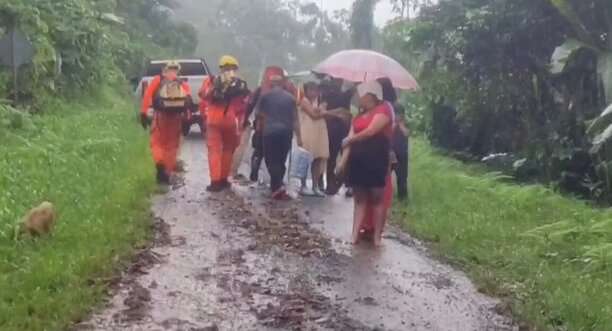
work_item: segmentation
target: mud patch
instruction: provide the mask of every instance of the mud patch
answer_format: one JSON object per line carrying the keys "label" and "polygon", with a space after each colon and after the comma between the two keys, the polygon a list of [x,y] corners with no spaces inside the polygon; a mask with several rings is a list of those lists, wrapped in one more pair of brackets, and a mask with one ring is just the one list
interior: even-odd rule
{"label": "mud patch", "polygon": [[123,282],[133,281],[136,276],[147,274],[149,269],[154,265],[162,262],[162,258],[154,252],[148,249],[144,249],[137,253],[134,260],[132,264],[128,267],[126,276],[124,274]]}
{"label": "mud patch", "polygon": [[402,234],[387,234],[383,235],[384,240],[385,239],[392,240],[397,242],[404,246],[411,247],[416,247],[418,246],[414,239],[409,237],[409,236]]}
{"label": "mud patch", "polygon": [[[123,304],[125,308],[114,314],[112,318],[117,324],[133,323],[143,320],[148,314],[150,310],[151,297],[150,290],[157,288],[158,284],[154,281],[146,288],[139,284],[137,279],[143,275],[147,275],[153,266],[164,262],[163,257],[153,251],[153,247],[169,245],[172,241],[170,238],[170,227],[161,217],[154,217],[151,227],[153,232],[153,240],[149,245],[137,251],[132,260],[121,277],[115,277],[109,287],[111,294],[115,294],[122,289],[128,292]],[[74,330],[89,330],[94,328],[90,325],[86,324],[80,324],[75,326]]]}
{"label": "mud patch", "polygon": [[[202,171],[184,174],[187,185],[170,189],[166,195],[154,198],[153,209],[159,217],[153,223],[154,234],[151,245],[139,251],[133,263],[129,265],[110,305],[89,324],[95,330],[309,330],[359,330],[363,331],[384,330],[511,330],[502,326],[489,301],[479,296],[465,279],[438,263],[429,260],[424,249],[415,248],[410,238],[395,231],[389,232],[388,245],[382,250],[376,251],[363,247],[353,247],[342,239],[350,227],[352,205],[346,199],[328,198],[307,201],[280,203],[270,201],[257,189],[235,187],[237,193],[230,191],[212,195],[203,191],[209,181]],[[190,168],[206,169],[206,161],[200,141],[187,139],[183,147]]]}
{"label": "mud patch", "polygon": [[164,219],[160,217],[154,217],[153,230],[154,236],[153,245],[158,247],[172,245],[173,241],[170,234],[170,226],[166,223]]}
{"label": "mud patch", "polygon": [[441,274],[425,273],[421,273],[418,277],[425,279],[438,290],[447,289],[451,288],[455,285],[451,279],[448,276]]}
{"label": "mud patch", "polygon": [[[241,229],[246,236],[252,238],[255,242],[249,243],[242,240],[246,248],[237,248],[221,251],[217,257],[217,263],[221,268],[215,277],[217,286],[228,293],[223,300],[245,302],[262,327],[286,330],[373,330],[351,318],[339,302],[334,303],[330,298],[320,293],[316,288],[322,284],[340,283],[344,280],[333,267],[345,264],[350,258],[336,253],[332,248],[330,240],[313,228],[301,217],[297,206],[289,204],[274,205],[270,203],[264,204],[263,210],[258,210],[256,206],[232,192],[226,192],[218,196],[211,197],[208,201],[215,214],[228,222],[227,227]],[[287,265],[279,266],[265,259],[257,258],[263,253],[271,259],[287,261]],[[238,231],[232,231],[233,235],[238,235]]]}
{"label": "mud patch", "polygon": [[204,282],[206,282],[210,280],[213,276],[211,272],[210,268],[206,267],[208,268],[204,268],[201,272],[197,273],[194,277],[197,281]]}
{"label": "mud patch", "polygon": [[334,330],[361,330],[368,331],[372,329],[348,317],[347,312],[338,304],[334,305],[325,296],[308,293],[298,292],[291,292],[278,297],[278,303],[274,304],[268,303],[263,309],[255,310],[256,316],[264,326],[282,329],[299,330],[303,330],[309,328],[322,327]]}
{"label": "mud patch", "polygon": [[274,247],[280,247],[284,250],[305,257],[324,257],[335,253],[331,245],[331,241],[324,236],[317,230],[311,228],[307,222],[300,217],[298,205],[275,204],[271,202],[264,203],[265,210],[256,214],[252,212],[258,208],[251,202],[247,202],[241,197],[232,192],[225,192],[217,196],[213,196],[208,199],[211,206],[215,207],[215,214],[224,220],[234,220],[234,224],[248,232],[255,238],[256,243],[247,247],[248,250],[267,249]]}
{"label": "mud patch", "polygon": [[151,300],[151,296],[149,290],[141,286],[138,283],[134,282],[130,284],[131,288],[127,297],[124,302],[124,303],[127,308],[123,310],[115,316],[116,320],[123,323],[128,322],[140,321],[146,316],[150,308],[149,304]]}
{"label": "mud patch", "polygon": [[207,326],[200,327],[191,322],[175,318],[171,318],[163,321],[159,324],[166,330],[179,330],[184,331],[182,330],[195,331],[218,331],[219,329],[217,325],[213,323]]}
{"label": "mud patch", "polygon": [[362,297],[355,300],[358,302],[364,305],[369,306],[377,306],[379,305],[374,297]]}

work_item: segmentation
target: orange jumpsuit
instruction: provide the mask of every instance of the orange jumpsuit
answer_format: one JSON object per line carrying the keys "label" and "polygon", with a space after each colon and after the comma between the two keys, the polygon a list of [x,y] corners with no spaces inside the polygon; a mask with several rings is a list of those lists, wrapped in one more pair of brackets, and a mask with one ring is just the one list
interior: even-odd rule
{"label": "orange jumpsuit", "polygon": [[214,87],[213,78],[205,80],[200,91],[201,100],[200,105],[200,110],[207,119],[207,141],[210,178],[213,183],[218,183],[226,181],[230,175],[234,152],[240,143],[240,126],[239,121],[243,121],[246,108],[246,102],[247,96],[241,97],[235,97],[230,101],[229,106],[224,102],[215,102],[211,99],[212,91]]}
{"label": "orange jumpsuit", "polygon": [[[154,111],[151,133],[150,143],[153,159],[156,165],[162,165],[166,171],[170,173],[176,170],[177,157],[180,146],[181,129],[183,116],[183,113],[167,113],[159,111]],[[161,84],[161,76],[156,76],[149,84],[144,95],[141,110],[143,114],[147,113],[148,109],[152,106],[154,97]],[[183,90],[191,97],[191,87],[186,83],[182,83]]]}

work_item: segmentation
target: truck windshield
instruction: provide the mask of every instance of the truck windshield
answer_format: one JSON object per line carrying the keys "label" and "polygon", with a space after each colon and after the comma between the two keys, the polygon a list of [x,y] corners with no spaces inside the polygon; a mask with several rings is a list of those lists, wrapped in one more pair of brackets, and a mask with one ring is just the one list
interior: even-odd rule
{"label": "truck windshield", "polygon": [[[204,65],[200,62],[180,62],[181,66],[181,70],[180,75],[183,76],[204,76],[208,74]],[[160,75],[166,63],[152,63],[147,67],[146,76],[153,76]]]}

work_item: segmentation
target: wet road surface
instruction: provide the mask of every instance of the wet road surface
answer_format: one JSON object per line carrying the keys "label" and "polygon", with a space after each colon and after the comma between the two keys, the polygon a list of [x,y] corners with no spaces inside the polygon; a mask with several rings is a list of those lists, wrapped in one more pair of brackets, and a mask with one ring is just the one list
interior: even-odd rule
{"label": "wet road surface", "polygon": [[391,226],[387,228],[383,248],[376,250],[366,244],[354,247],[348,243],[352,222],[352,202],[340,196],[329,198],[307,198],[285,203],[272,203],[266,197],[265,186],[235,184],[232,191],[216,194],[204,192],[208,181],[208,166],[202,139],[190,138],[183,143],[182,158],[187,166],[184,182],[153,201],[156,235],[151,247],[140,252],[132,265],[126,270],[108,303],[88,321],[77,326],[76,330],[406,330],[458,331],[481,330],[518,330],[510,318],[495,313],[500,302],[480,294],[463,274],[429,257],[425,248],[421,244]]}

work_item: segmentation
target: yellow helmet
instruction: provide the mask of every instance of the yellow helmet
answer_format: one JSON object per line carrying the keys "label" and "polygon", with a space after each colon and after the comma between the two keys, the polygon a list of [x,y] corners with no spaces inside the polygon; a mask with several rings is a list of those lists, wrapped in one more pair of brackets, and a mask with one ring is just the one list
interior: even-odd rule
{"label": "yellow helmet", "polygon": [[239,63],[237,59],[234,57],[230,55],[225,55],[221,57],[219,61],[219,67],[221,67],[234,66],[239,67]]}
{"label": "yellow helmet", "polygon": [[182,70],[181,69],[181,66],[179,62],[174,60],[171,60],[166,63],[165,67],[166,71],[168,69],[175,69],[178,71]]}

